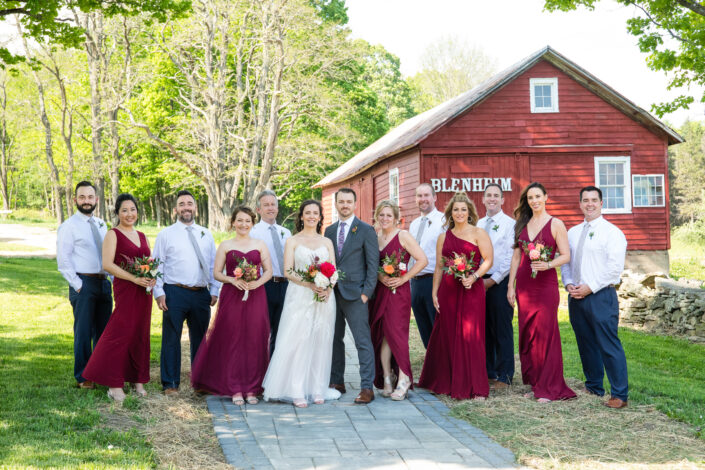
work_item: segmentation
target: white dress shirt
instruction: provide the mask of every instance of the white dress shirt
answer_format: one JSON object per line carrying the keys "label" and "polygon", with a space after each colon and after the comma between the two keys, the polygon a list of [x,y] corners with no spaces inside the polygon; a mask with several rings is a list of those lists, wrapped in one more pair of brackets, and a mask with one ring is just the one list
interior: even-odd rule
{"label": "white dress shirt", "polygon": [[[436,246],[438,238],[445,230],[444,226],[445,218],[442,212],[435,208],[427,215],[422,215],[412,221],[409,227],[409,233],[416,238],[423,217],[427,217],[426,225],[419,243],[428,260],[428,264],[424,268],[418,275],[430,274],[434,273],[436,261]],[[413,266],[414,262],[413,257],[409,264],[409,270]]]}
{"label": "white dress shirt", "polygon": [[492,244],[494,253],[492,266],[487,273],[498,284],[502,282],[509,272],[514,249],[513,250],[514,238],[515,220],[504,213],[500,210],[497,214],[491,217],[485,216],[478,221],[477,226],[484,229],[487,224],[488,218],[493,219],[488,231]]}
{"label": "white dress shirt", "polygon": [[[272,238],[270,227],[274,225],[276,232],[276,236],[278,236],[281,242],[282,250],[284,250],[286,240],[292,235],[289,229],[277,224],[270,224],[262,220],[252,227],[250,234],[250,237],[263,241],[266,245],[270,255],[273,273],[273,277],[284,277],[284,275],[281,271],[279,262]],[[281,260],[282,266],[285,260]]]}
{"label": "white dress shirt", "polygon": [[102,241],[107,233],[107,227],[104,221],[96,217],[88,216],[78,211],[59,227],[57,235],[57,261],[58,269],[74,290],[79,291],[82,286],[82,281],[76,273],[106,274],[102,267],[101,258],[95,243],[89,220],[94,219]]}
{"label": "white dress shirt", "polygon": [[204,279],[197,255],[190,240],[186,229],[188,225],[178,221],[158,233],[151,257],[157,258],[162,262],[159,266],[159,271],[163,273],[163,277],[158,278],[154,290],[154,298],[164,295],[163,284],[180,284],[192,287],[208,287],[211,295],[216,296],[218,295],[221,284],[213,279],[213,274],[216,250],[214,239],[208,229],[193,223],[193,234],[200,249],[204,260],[207,265],[208,279]]}
{"label": "white dress shirt", "polygon": [[564,285],[572,284],[577,285],[579,281],[572,278],[572,264],[577,259],[576,254],[582,231],[585,224],[590,224],[585,238],[580,266],[581,284],[587,284],[593,293],[597,292],[606,287],[620,282],[620,277],[624,269],[627,241],[622,231],[616,226],[601,216],[590,222],[584,222],[571,228],[568,232],[568,237],[571,255],[571,262],[561,266],[562,281]]}

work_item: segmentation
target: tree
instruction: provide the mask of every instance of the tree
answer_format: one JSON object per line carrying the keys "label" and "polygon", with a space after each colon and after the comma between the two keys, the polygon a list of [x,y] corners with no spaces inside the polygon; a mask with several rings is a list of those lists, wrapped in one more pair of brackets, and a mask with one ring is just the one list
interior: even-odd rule
{"label": "tree", "polygon": [[421,55],[420,61],[421,71],[408,79],[413,95],[413,106],[417,113],[425,111],[439,104],[455,97],[469,90],[494,74],[496,67],[495,60],[486,55],[480,48],[471,46],[465,41],[453,36],[447,36],[428,46]]}
{"label": "tree", "polygon": [[[635,7],[641,13],[627,20],[627,31],[638,38],[638,45],[641,52],[648,54],[647,64],[650,69],[664,72],[669,75],[668,89],[681,88],[691,85],[705,85],[705,6],[701,1],[677,0],[615,0],[622,5]],[[593,11],[598,0],[545,0],[545,10],[552,11],[558,10],[565,11],[574,10],[581,6]],[[660,117],[681,108],[688,109],[689,105],[694,102],[695,97],[683,94],[668,103],[652,104],[652,111]],[[699,100],[705,103],[705,93]]]}
{"label": "tree", "polygon": [[705,124],[697,121],[686,121],[678,132],[685,138],[686,142],[669,149],[669,167],[671,171],[670,199],[671,203],[671,215],[674,225],[703,219],[705,215]]}
{"label": "tree", "polygon": [[12,136],[8,130],[8,112],[7,85],[8,75],[6,71],[0,71],[0,196],[2,196],[3,210],[8,210],[10,206],[8,179],[8,175],[12,158],[12,149],[14,141],[14,136]]}

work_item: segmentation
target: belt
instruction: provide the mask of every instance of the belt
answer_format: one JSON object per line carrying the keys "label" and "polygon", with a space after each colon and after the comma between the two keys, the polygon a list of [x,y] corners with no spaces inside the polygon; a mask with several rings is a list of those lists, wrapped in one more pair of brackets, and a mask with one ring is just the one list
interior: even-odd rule
{"label": "belt", "polygon": [[413,278],[414,280],[418,280],[430,277],[434,276],[433,275],[433,273],[425,273],[427,274],[422,274],[418,275]]}
{"label": "belt", "polygon": [[192,291],[199,291],[207,288],[204,286],[189,286],[181,284],[176,283],[172,285],[174,285],[178,287]]}
{"label": "belt", "polygon": [[288,282],[288,279],[285,277],[278,276],[274,276],[269,280],[272,282],[277,283]]}
{"label": "belt", "polygon": [[103,274],[91,273],[76,273],[81,276],[85,276],[95,278],[102,280],[107,280],[107,275]]}

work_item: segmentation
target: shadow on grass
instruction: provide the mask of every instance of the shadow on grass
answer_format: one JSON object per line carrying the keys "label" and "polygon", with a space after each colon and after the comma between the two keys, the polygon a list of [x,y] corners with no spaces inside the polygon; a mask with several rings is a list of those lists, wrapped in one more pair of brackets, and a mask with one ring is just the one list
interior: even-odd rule
{"label": "shadow on grass", "polygon": [[59,292],[64,293],[68,299],[68,285],[57,269],[56,260],[36,258],[0,258],[0,292],[36,294],[42,295],[47,294],[55,295]]}

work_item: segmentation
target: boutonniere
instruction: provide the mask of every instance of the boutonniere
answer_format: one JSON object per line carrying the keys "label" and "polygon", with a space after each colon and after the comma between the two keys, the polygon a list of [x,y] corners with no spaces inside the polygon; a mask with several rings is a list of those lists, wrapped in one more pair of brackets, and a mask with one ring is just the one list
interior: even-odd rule
{"label": "boutonniere", "polygon": [[201,237],[202,239],[205,235],[205,231],[203,230],[201,230],[200,235],[201,233]]}
{"label": "boutonniere", "polygon": [[285,234],[283,230],[281,230],[280,232],[280,236],[283,240]]}
{"label": "boutonniere", "polygon": [[428,220],[428,226],[430,227],[432,225],[432,221],[430,220]]}
{"label": "boutonniere", "polygon": [[104,222],[100,221],[99,223],[98,221],[98,226],[99,228],[103,228],[105,226]]}
{"label": "boutonniere", "polygon": [[498,231],[499,227],[498,223],[496,226],[495,224],[492,228],[493,231],[496,232]]}
{"label": "boutonniere", "polygon": [[590,232],[589,234],[589,238],[592,239],[595,233],[596,232]]}
{"label": "boutonniere", "polygon": [[358,226],[353,226],[355,227],[352,227],[351,231],[353,234],[356,233],[356,232],[358,228]]}

